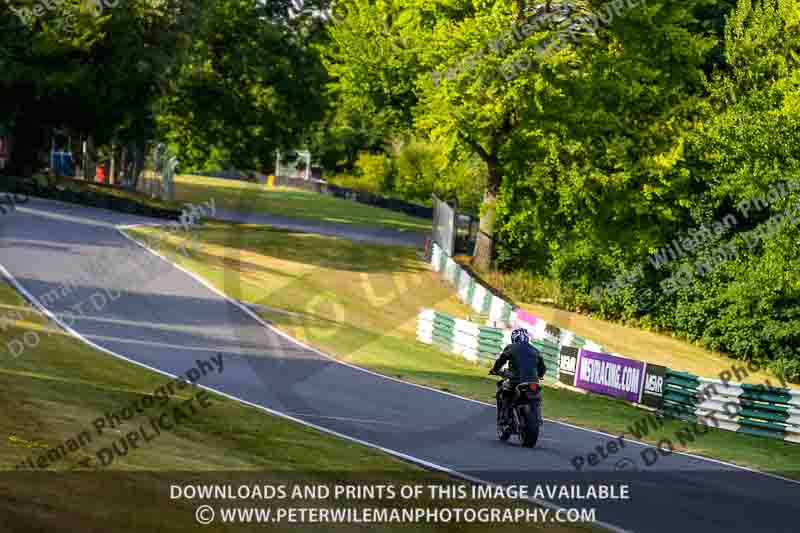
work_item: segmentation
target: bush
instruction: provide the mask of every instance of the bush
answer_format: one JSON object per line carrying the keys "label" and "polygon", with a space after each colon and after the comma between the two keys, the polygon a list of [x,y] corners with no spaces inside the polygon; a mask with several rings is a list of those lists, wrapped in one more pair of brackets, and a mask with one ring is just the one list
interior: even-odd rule
{"label": "bush", "polygon": [[371,192],[391,193],[394,190],[395,172],[393,164],[390,158],[382,154],[377,154],[361,153],[356,163],[356,169],[360,182],[365,186],[370,188]]}
{"label": "bush", "polygon": [[477,213],[482,200],[482,194],[486,184],[486,175],[485,164],[478,159],[470,158],[449,163],[442,150],[427,141],[411,141],[395,149],[394,158],[397,171],[396,189],[399,195],[409,201],[426,202],[430,200],[432,193],[445,200],[456,200],[461,211]]}
{"label": "bush", "polygon": [[768,369],[777,376],[787,381],[795,383],[800,383],[800,360],[796,359],[790,359],[785,357],[781,357],[770,364]]}
{"label": "bush", "polygon": [[513,299],[519,301],[532,303],[541,301],[552,302],[560,301],[561,292],[558,281],[550,279],[524,271],[518,271],[505,273],[494,271],[486,274],[486,279],[489,284]]}
{"label": "bush", "polygon": [[395,162],[397,170],[397,181],[396,185],[397,191],[402,197],[410,201],[429,200],[434,191],[434,184],[439,176],[435,160],[436,155],[430,145],[418,142],[412,142],[397,149],[395,153]]}
{"label": "bush", "polygon": [[327,181],[337,186],[349,189],[377,194],[379,191],[376,183],[372,182],[368,179],[364,179],[360,176],[349,174],[340,174],[338,175],[327,178]]}

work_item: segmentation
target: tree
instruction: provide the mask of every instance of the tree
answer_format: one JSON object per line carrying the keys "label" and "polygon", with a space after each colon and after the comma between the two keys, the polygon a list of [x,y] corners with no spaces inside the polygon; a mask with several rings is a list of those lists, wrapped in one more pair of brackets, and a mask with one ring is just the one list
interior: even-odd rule
{"label": "tree", "polygon": [[[534,141],[538,124],[551,120],[559,115],[561,96],[552,79],[569,59],[568,52],[548,59],[540,48],[541,41],[569,25],[565,2],[553,2],[534,12],[527,12],[521,3],[512,1],[498,1],[489,6],[478,8],[457,19],[441,18],[433,28],[422,60],[432,69],[431,75],[418,79],[422,102],[417,112],[417,125],[429,132],[432,139],[447,148],[455,160],[464,154],[472,154],[480,158],[486,166],[486,184],[481,212],[480,228],[472,264],[479,269],[488,269],[494,256],[497,203],[507,173],[514,161],[522,158],[517,148],[521,143]],[[553,61],[555,68],[551,70],[544,66],[547,61]],[[520,39],[521,34],[527,35],[527,39]]]}
{"label": "tree", "polygon": [[[49,149],[49,132],[54,127],[65,127],[79,137],[90,138],[92,144],[109,142],[116,137],[123,141],[136,141],[140,151],[152,129],[154,100],[161,94],[172,69],[183,57],[182,51],[193,33],[194,7],[201,8],[202,4],[188,0],[171,0],[155,4],[147,0],[131,0],[95,17],[84,3],[69,2],[25,23],[15,16],[2,19],[8,30],[3,32],[5,55],[0,94],[7,114],[11,116],[21,152],[15,152],[16,170],[27,175],[39,169],[37,152]],[[62,23],[65,16],[73,22],[68,28]]]}
{"label": "tree", "polygon": [[709,2],[701,0],[682,3],[650,2],[615,13],[615,5],[592,2],[586,5],[598,19],[589,35],[582,36],[542,62],[537,86],[550,85],[552,98],[538,107],[528,106],[513,147],[518,156],[511,162],[499,205],[502,267],[522,267],[560,279],[587,290],[598,275],[619,269],[622,258],[642,257],[653,243],[662,242],[683,219],[675,206],[687,189],[687,180],[671,171],[681,160],[686,139],[707,112],[704,66],[718,41],[704,31],[695,14]]}
{"label": "tree", "polygon": [[273,19],[256,0],[226,0],[214,3],[202,21],[198,36],[193,44],[189,59],[174,78],[167,93],[160,101],[158,123],[170,143],[180,148],[182,158],[190,168],[213,168],[224,162],[239,168],[264,168],[272,164],[276,148],[286,148],[304,140],[311,125],[322,117],[323,108],[322,89],[325,79],[325,72],[316,54],[280,17]]}

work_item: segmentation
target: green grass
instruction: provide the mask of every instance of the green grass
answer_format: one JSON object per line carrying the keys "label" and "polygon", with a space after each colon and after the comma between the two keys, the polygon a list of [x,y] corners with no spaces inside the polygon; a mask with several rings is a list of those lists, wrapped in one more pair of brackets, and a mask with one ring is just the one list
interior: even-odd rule
{"label": "green grass", "polygon": [[38,176],[37,180],[43,185],[67,187],[75,191],[90,191],[94,193],[132,200],[157,208],[181,210],[185,203],[200,204],[213,198],[217,208],[236,211],[258,213],[325,222],[381,227],[409,231],[430,231],[432,222],[428,219],[413,217],[403,213],[307,191],[283,187],[272,187],[243,181],[183,175],[175,178],[175,201],[169,202],[160,200],[140,191],[132,191],[116,187],[101,186],[92,182],[66,178]]}
{"label": "green grass", "polygon": [[433,223],[429,220],[413,217],[402,213],[308,191],[285,188],[274,188],[250,182],[195,176],[181,175],[175,179],[176,199],[181,202],[202,203],[213,197],[217,207],[236,211],[253,212],[297,218],[349,224],[376,226],[405,230],[428,231]]}
{"label": "green grass", "polygon": [[[444,282],[409,250],[353,243],[335,238],[291,233],[261,227],[209,224],[199,231],[200,250],[194,258],[177,257],[181,262],[233,297],[293,313],[292,315],[265,309],[262,314],[286,332],[342,359],[382,373],[487,402],[493,400],[494,380],[486,375],[486,369],[453,355],[446,354],[415,341],[416,317],[421,307],[431,307],[460,316],[466,316],[471,311],[456,299],[451,287]],[[800,445],[712,429],[707,434],[685,448],[677,445],[676,450],[691,452],[765,470],[782,472],[800,478]],[[613,399],[548,388],[544,410],[547,417],[616,434],[629,434],[628,427],[646,415],[645,411]],[[663,427],[643,439],[654,444],[662,438],[674,439],[674,433],[686,425],[676,420],[667,420]],[[133,234],[160,230],[136,229]]]}
{"label": "green grass", "polygon": [[[120,458],[103,472],[88,473],[83,461],[113,441],[194,394],[189,388],[177,393],[167,406],[155,407],[125,423],[117,431],[95,437],[86,448],[70,453],[41,472],[5,472],[0,479],[2,531],[69,531],[172,532],[195,531],[198,527],[193,518],[198,501],[170,499],[170,485],[190,483],[248,485],[335,483],[402,483],[409,484],[452,483],[451,479],[424,470],[367,447],[345,441],[212,394],[210,407],[199,411],[182,425]],[[38,313],[29,309],[9,286],[0,283],[0,313],[19,312],[23,316],[0,331],[2,346],[30,330],[39,333],[42,343],[13,360],[5,350],[0,359],[0,470],[12,470],[29,456],[34,457],[90,428],[93,420],[111,410],[120,410],[167,383],[171,379],[94,350],[80,341],[48,325]],[[485,531],[488,527],[451,525],[370,525],[371,531]],[[286,525],[241,524],[226,526],[217,523],[210,531],[286,531]],[[337,527],[326,525],[302,525],[304,531],[320,532],[364,529],[354,525]],[[581,528],[550,525],[533,530],[577,531]],[[364,501],[352,505],[394,507],[393,503]],[[453,502],[425,500],[420,505],[447,505]],[[256,500],[238,505],[269,506],[269,502]],[[314,505],[303,501],[300,506]]]}

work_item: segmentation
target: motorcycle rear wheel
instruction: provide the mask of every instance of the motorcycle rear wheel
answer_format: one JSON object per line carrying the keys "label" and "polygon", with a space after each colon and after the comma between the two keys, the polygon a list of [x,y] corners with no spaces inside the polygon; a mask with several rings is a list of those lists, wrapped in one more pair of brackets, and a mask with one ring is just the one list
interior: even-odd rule
{"label": "motorcycle rear wheel", "polygon": [[539,437],[539,431],[540,427],[539,423],[538,414],[535,408],[529,405],[525,405],[518,409],[518,416],[520,420],[518,435],[522,447],[531,448],[535,447]]}

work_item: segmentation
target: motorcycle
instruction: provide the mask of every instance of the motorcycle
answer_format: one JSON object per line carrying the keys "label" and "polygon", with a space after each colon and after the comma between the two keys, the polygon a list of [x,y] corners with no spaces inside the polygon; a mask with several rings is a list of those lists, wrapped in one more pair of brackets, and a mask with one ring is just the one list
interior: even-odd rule
{"label": "motorcycle", "polygon": [[[511,372],[503,371],[499,373],[489,373],[505,378],[497,383],[497,391],[496,395],[497,407],[497,430],[498,438],[503,442],[508,441],[511,435],[517,435],[520,443],[523,447],[533,448],[538,441],[542,419],[541,414],[541,388],[538,381],[530,381],[522,382],[513,387],[512,393],[511,386],[506,380],[512,377]],[[504,421],[502,410],[502,395],[504,391],[513,394],[509,407],[510,412]]]}

